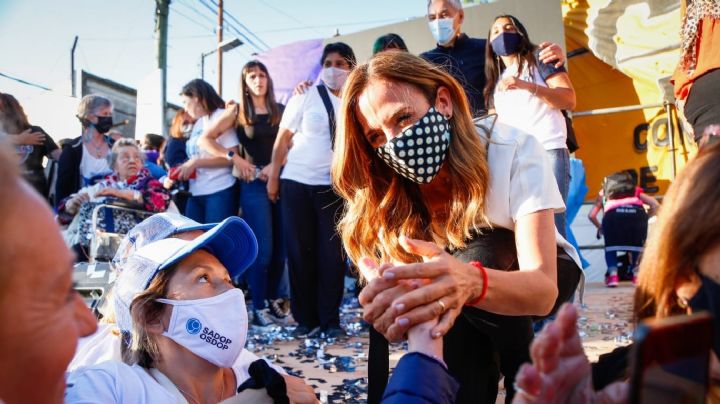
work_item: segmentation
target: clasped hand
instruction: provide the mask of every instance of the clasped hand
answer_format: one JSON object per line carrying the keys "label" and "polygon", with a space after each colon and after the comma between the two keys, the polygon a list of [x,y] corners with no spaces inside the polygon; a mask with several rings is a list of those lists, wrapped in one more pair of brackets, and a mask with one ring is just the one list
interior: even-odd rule
{"label": "clasped hand", "polygon": [[408,252],[422,257],[423,262],[419,263],[396,265],[387,264],[379,265],[370,258],[361,258],[359,265],[362,272],[371,279],[359,295],[359,300],[364,309],[363,318],[393,343],[404,339],[409,329],[415,325],[439,318],[438,324],[430,331],[433,338],[438,338],[446,334],[451,327],[467,301],[479,295],[482,289],[482,278],[476,268],[455,258],[434,243],[419,240],[400,237],[400,245]]}

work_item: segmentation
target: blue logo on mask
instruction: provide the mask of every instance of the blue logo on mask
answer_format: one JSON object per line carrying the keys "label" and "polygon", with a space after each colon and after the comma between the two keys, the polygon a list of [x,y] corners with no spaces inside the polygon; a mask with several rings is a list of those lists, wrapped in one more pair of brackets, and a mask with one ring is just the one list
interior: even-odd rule
{"label": "blue logo on mask", "polygon": [[193,318],[189,318],[191,319],[188,319],[186,325],[186,329],[189,334],[197,334],[201,331],[202,327],[202,323],[197,319]]}

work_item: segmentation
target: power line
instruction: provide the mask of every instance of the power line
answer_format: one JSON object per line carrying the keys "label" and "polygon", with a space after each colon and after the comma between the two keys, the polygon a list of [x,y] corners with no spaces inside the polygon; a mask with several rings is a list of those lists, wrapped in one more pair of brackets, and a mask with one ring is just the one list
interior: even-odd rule
{"label": "power line", "polygon": [[[228,17],[243,28],[246,31],[256,39],[257,39],[260,44],[265,47],[264,51],[270,48],[271,47],[267,44],[244,25],[235,18],[232,14],[228,13]],[[240,30],[235,29],[238,34]],[[262,50],[264,49],[259,49]]]}
{"label": "power line", "polygon": [[318,35],[322,35],[323,34],[314,29],[316,28],[306,25],[305,23],[294,16],[288,13],[283,10],[272,5],[267,2],[262,0],[258,0],[258,2],[264,5],[269,8],[270,8],[279,13],[306,27],[311,30],[315,31]]}
{"label": "power line", "polygon": [[179,2],[176,4],[179,4],[185,7],[197,15],[205,20],[205,21],[210,23],[214,30],[217,22],[212,19],[205,14],[201,13],[199,10],[192,6],[184,2]]}
{"label": "power line", "polygon": [[8,75],[4,73],[0,72],[0,76],[4,77],[17,82],[27,85],[39,88],[47,91],[51,91],[51,89],[47,87],[37,84],[21,79]]}
{"label": "power line", "polygon": [[[250,45],[257,49],[259,52],[264,50],[259,46],[246,35],[243,33],[229,21],[225,21],[225,18],[223,22],[227,22],[227,27],[231,29],[238,35],[243,39]],[[205,0],[200,0],[200,3],[204,6],[215,15],[217,15],[217,10],[210,5],[205,2]]]}
{"label": "power line", "polygon": [[384,20],[362,21],[357,22],[339,23],[322,25],[308,26],[295,27],[275,29],[258,31],[260,33],[270,33],[290,31],[303,30],[308,30],[318,28],[333,28],[338,27],[359,25],[372,24],[394,22],[401,21],[398,19],[388,19]]}
{"label": "power line", "polygon": [[[266,50],[271,47],[266,43],[251,30],[236,18],[229,12],[225,9],[225,13],[229,19],[233,21],[243,29],[249,34],[255,38],[258,42],[266,48]],[[210,0],[217,8],[218,4],[216,0]]]}
{"label": "power line", "polygon": [[205,31],[209,30],[214,32],[214,28],[209,28],[201,24],[197,20],[197,19],[191,17],[185,14],[180,11],[175,7],[173,9],[173,13],[175,13],[181,16],[200,27]]}

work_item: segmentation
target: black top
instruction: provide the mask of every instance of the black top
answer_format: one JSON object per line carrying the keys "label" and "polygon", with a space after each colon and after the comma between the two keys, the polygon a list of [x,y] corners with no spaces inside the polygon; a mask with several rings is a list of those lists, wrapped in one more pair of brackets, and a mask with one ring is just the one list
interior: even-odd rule
{"label": "black top", "polygon": [[50,136],[41,128],[37,126],[30,126],[31,132],[40,132],[44,134],[45,138],[42,145],[18,145],[16,148],[22,161],[23,176],[42,196],[48,196],[48,185],[45,177],[43,164],[43,158],[46,157],[50,158],[51,153],[59,147]]}
{"label": "black top", "polygon": [[179,138],[169,137],[167,141],[164,152],[164,161],[168,168],[173,168],[182,164],[188,160],[188,157],[186,151],[186,143],[187,139],[183,138]]}
{"label": "black top", "polygon": [[[279,129],[279,125],[271,126],[269,123],[269,114],[259,114],[255,116],[257,121],[254,125],[237,126],[236,130],[242,149],[245,158],[252,164],[259,166],[267,166],[271,161],[273,146]],[[284,110],[284,105],[278,104],[281,115]]]}
{"label": "black top", "polygon": [[486,39],[470,38],[465,34],[461,34],[455,41],[452,47],[445,47],[438,45],[435,49],[422,53],[421,57],[445,68],[462,86],[468,98],[473,116],[478,116],[480,111],[485,110],[485,103],[483,95],[483,90],[486,82],[485,73],[485,55]]}

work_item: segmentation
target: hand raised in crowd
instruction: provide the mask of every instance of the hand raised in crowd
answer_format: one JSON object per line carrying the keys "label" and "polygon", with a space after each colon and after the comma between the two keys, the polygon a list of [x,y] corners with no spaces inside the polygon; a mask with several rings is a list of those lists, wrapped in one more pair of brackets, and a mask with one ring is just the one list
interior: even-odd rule
{"label": "hand raised in crowd", "polygon": [[82,204],[90,200],[90,196],[86,193],[78,193],[71,197],[65,204],[65,209],[68,213],[73,214],[77,213],[78,210]]}
{"label": "hand raised in crowd", "polygon": [[190,159],[178,167],[179,171],[178,178],[182,181],[186,181],[190,179],[196,169],[195,165],[197,161],[194,159]]}
{"label": "hand raised in crowd", "polygon": [[239,174],[240,178],[249,183],[255,179],[255,171],[256,167],[245,159],[239,156],[233,158],[233,163],[235,168]]}
{"label": "hand raised in crowd", "polygon": [[564,53],[562,49],[558,44],[551,42],[545,42],[539,43],[539,47],[541,50],[539,54],[539,58],[540,62],[547,64],[553,64],[557,68],[561,67],[565,62],[566,58]]}
{"label": "hand raised in crowd", "polygon": [[432,335],[432,330],[438,323],[438,319],[435,319],[416,325],[410,328],[407,333],[408,341],[408,352],[419,352],[442,361],[443,355],[443,338],[434,338]]}
{"label": "hand raised in crowd", "polygon": [[578,311],[570,304],[565,304],[560,309],[555,320],[544,328],[541,334],[534,339],[530,349],[533,364],[524,364],[519,370],[516,377],[516,394],[512,403],[519,404],[539,402],[548,403],[619,403],[628,401],[628,385],[624,383],[615,383],[598,392],[593,389],[591,366],[583,349],[576,325]]}
{"label": "hand raised in crowd", "polygon": [[300,82],[293,90],[293,95],[298,95],[303,94],[313,85],[313,81],[308,80]]}
{"label": "hand raised in crowd", "polygon": [[442,336],[448,332],[466,302],[482,292],[482,278],[476,268],[453,257],[434,243],[401,237],[400,244],[406,251],[422,257],[425,262],[393,266],[393,268],[381,268],[381,277],[372,281],[364,288],[359,297],[364,309],[365,320],[369,322],[390,341],[400,341],[412,326],[429,321],[439,316],[439,324],[432,329],[432,335],[437,338]]}
{"label": "hand raised in crowd", "polygon": [[23,145],[41,145],[44,143],[46,135],[42,132],[37,131],[39,132],[33,131],[30,127],[24,131],[18,134],[16,138],[14,139],[16,144]]}

